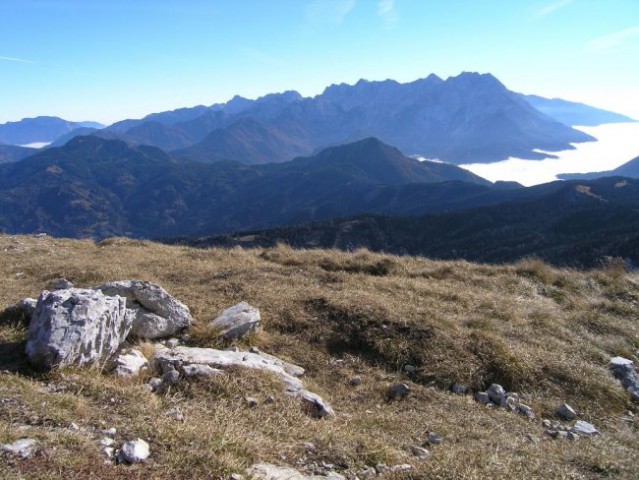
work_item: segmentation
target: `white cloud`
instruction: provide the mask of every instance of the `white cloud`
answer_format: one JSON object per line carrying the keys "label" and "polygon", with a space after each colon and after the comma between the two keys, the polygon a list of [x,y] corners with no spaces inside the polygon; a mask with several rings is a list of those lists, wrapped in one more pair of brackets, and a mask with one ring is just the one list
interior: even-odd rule
{"label": "white cloud", "polygon": [[357,0],[311,0],[306,7],[306,18],[309,23],[314,24],[326,24],[336,26],[340,25],[356,4]]}
{"label": "white cloud", "polygon": [[560,9],[569,5],[575,1],[573,0],[557,0],[552,3],[546,5],[535,12],[535,18],[543,18],[547,17],[551,15]]}
{"label": "white cloud", "polygon": [[379,0],[377,7],[377,12],[381,19],[383,20],[385,27],[389,29],[394,27],[397,23],[399,19],[399,16],[395,8],[396,4],[396,0]]}
{"label": "white cloud", "polygon": [[4,56],[0,56],[0,61],[7,61],[14,62],[32,64],[36,62],[20,58]]}
{"label": "white cloud", "polygon": [[634,38],[639,37],[639,25],[638,25],[593,39],[586,46],[588,51],[596,52],[606,50],[622,44]]}

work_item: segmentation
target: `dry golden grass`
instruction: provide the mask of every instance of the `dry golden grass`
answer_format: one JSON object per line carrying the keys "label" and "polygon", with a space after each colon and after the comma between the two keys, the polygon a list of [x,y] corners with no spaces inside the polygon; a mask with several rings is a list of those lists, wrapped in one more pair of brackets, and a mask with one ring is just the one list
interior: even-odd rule
{"label": "dry golden grass", "polygon": [[[501,267],[390,256],[367,252],[295,251],[282,246],[264,250],[221,249],[201,250],[113,238],[99,243],[49,238],[1,236],[0,241],[0,309],[37,294],[63,276],[82,288],[118,279],[135,278],[157,282],[190,307],[198,322],[191,330],[192,345],[226,347],[205,324],[226,308],[244,299],[261,310],[264,330],[239,344],[242,349],[252,345],[307,368],[306,385],[329,400],[338,416],[330,421],[315,421],[304,415],[298,402],[282,395],[280,384],[267,376],[246,372],[206,381],[183,382],[162,396],[149,393],[143,385],[150,374],[124,381],[90,369],[41,375],[31,373],[23,353],[26,333],[23,319],[5,314],[0,323],[0,443],[29,436],[42,440],[44,451],[29,461],[0,456],[0,478],[151,478],[166,479],[221,478],[260,460],[294,466],[325,461],[348,474],[379,463],[413,463],[415,470],[394,477],[461,479],[492,478],[639,478],[639,425],[621,420],[627,410],[636,409],[606,367],[610,356],[619,355],[638,360],[639,334],[639,275],[624,272],[614,264],[589,272],[555,269],[535,259]],[[455,381],[479,390],[495,382],[520,393],[540,418],[552,418],[557,404],[566,401],[603,432],[600,437],[572,442],[545,438],[540,420],[531,422],[522,416],[481,406],[468,397],[450,395],[446,389]],[[117,427],[117,442],[139,437],[149,440],[152,454],[150,462],[129,467],[106,464],[97,443],[102,428]],[[442,444],[431,447],[432,457],[422,463],[411,456],[409,446],[424,443],[430,430],[446,437]],[[386,387],[397,381],[410,383],[412,394],[402,402],[385,402]],[[244,396],[263,398],[274,395],[276,402],[248,408]],[[184,423],[165,413],[177,406],[185,417]],[[353,388],[347,381],[358,374],[363,384]],[[402,373],[406,363],[418,367],[414,374]],[[316,452],[304,451],[303,442],[315,443]],[[67,428],[72,421],[81,427],[78,432]],[[149,354],[154,347],[146,342],[142,347]]]}

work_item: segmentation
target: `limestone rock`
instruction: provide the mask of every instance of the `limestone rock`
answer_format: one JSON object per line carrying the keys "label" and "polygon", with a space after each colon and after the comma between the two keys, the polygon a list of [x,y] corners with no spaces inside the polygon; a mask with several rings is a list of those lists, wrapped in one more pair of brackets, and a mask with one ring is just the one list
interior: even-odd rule
{"label": "limestone rock", "polygon": [[175,365],[186,372],[185,368],[192,365],[207,366],[213,369],[227,369],[237,367],[266,371],[276,375],[282,381],[287,395],[299,398],[303,401],[309,412],[315,417],[322,418],[334,416],[334,410],[318,395],[305,389],[302,382],[298,377],[304,373],[304,368],[285,362],[278,358],[261,352],[258,354],[249,352],[233,351],[181,346],[171,349],[157,344],[154,360],[155,365],[167,373],[173,369]]}
{"label": "limestone rock", "polygon": [[115,376],[128,377],[137,376],[142,368],[148,365],[148,361],[140,351],[133,349],[128,353],[119,355],[115,360],[116,367],[113,372]]}
{"label": "limestone rock", "polygon": [[531,407],[522,403],[521,402],[518,406],[518,411],[522,414],[526,416],[529,420],[534,420],[536,417]]}
{"label": "limestone rock", "polygon": [[441,436],[434,432],[429,432],[428,439],[428,443],[432,445],[436,445],[441,443],[443,439]]}
{"label": "limestone rock", "polygon": [[147,459],[150,454],[150,449],[148,443],[139,438],[138,439],[126,442],[122,447],[118,455],[118,461],[121,463],[127,463],[132,464],[139,463]]}
{"label": "limestone rock", "polygon": [[207,365],[195,364],[187,365],[182,368],[186,377],[208,377],[208,378],[224,374],[222,370],[213,368]]}
{"label": "limestone rock", "polygon": [[357,386],[361,385],[362,381],[362,378],[359,376],[355,376],[349,380],[349,384],[352,386]]}
{"label": "limestone rock", "polygon": [[258,309],[250,305],[245,301],[227,309],[219,316],[209,324],[220,330],[220,335],[227,339],[233,340],[242,338],[248,334],[254,332],[259,328],[261,321],[260,313]]}
{"label": "limestone rock", "polygon": [[417,445],[414,445],[410,447],[411,451],[412,454],[419,459],[427,459],[430,457],[430,453],[427,449]]}
{"label": "limestone rock", "polygon": [[127,298],[128,304],[127,316],[131,317],[133,326],[131,332],[135,336],[139,338],[153,339],[169,337],[179,332],[192,324],[193,320],[189,310],[186,306],[170,295],[160,286],[151,282],[136,280],[124,280],[107,283],[94,288],[110,296],[119,295]]}
{"label": "limestone rock", "polygon": [[587,422],[583,421],[577,421],[572,428],[572,432],[579,435],[592,436],[599,434],[598,430],[591,424]]}
{"label": "limestone rock", "polygon": [[639,402],[639,375],[636,370],[633,361],[622,357],[614,357],[610,360],[609,367],[612,371],[614,376],[621,381],[622,384],[633,401]]}
{"label": "limestone rock", "polygon": [[485,404],[489,404],[491,401],[489,396],[487,392],[476,392],[474,395],[474,399],[479,402]]}
{"label": "limestone rock", "polygon": [[72,288],[74,288],[74,284],[68,280],[64,278],[61,278],[55,282],[52,286],[52,290],[62,290]]}
{"label": "limestone rock", "polygon": [[573,408],[569,405],[565,403],[561,405],[560,405],[557,410],[557,414],[562,418],[566,420],[571,420],[576,419],[577,415]]}
{"label": "limestone rock", "polygon": [[456,383],[451,386],[451,392],[458,395],[464,395],[469,392],[468,391],[468,387],[465,385],[457,383]]}
{"label": "limestone rock", "polygon": [[6,444],[0,445],[0,450],[6,452],[24,459],[30,458],[37,451],[39,447],[39,442],[34,439],[20,439],[10,444]]}
{"label": "limestone rock", "polygon": [[491,401],[497,405],[502,405],[502,401],[506,402],[505,401],[506,397],[506,393],[504,389],[501,385],[497,384],[493,384],[488,388],[487,393]]}
{"label": "limestone rock", "polygon": [[345,477],[335,472],[330,472],[326,475],[305,475],[300,472],[299,471],[289,467],[282,467],[267,463],[257,463],[247,469],[246,473],[253,480],[345,480]]}
{"label": "limestone rock", "polygon": [[106,296],[101,292],[92,290],[72,288],[50,292],[45,290],[41,293],[29,328],[26,348],[26,352],[33,365],[48,369],[70,365],[89,365],[104,360],[117,351],[131,329],[131,319],[125,315],[126,299],[118,296]]}

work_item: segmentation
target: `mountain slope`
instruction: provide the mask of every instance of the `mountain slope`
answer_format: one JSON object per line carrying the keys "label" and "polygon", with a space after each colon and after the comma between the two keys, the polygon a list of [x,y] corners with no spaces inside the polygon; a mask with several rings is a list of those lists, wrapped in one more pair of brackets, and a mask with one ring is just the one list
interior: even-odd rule
{"label": "mountain slope", "polygon": [[575,126],[595,126],[608,123],[616,123],[635,122],[632,118],[613,112],[586,105],[582,103],[572,102],[556,98],[550,99],[534,95],[521,95],[531,106],[545,114],[566,125]]}
{"label": "mountain slope", "polygon": [[637,157],[632,160],[612,170],[607,171],[583,173],[566,173],[557,175],[558,178],[566,180],[577,179],[594,179],[598,178],[620,176],[634,178],[639,178],[639,157]]}
{"label": "mountain slope", "polygon": [[23,159],[38,152],[38,150],[33,148],[29,148],[10,145],[4,145],[0,144],[0,163],[8,163],[18,161]]}
{"label": "mountain slope", "polygon": [[528,189],[524,197],[495,205],[452,213],[412,217],[362,216],[303,225],[196,239],[179,239],[180,243],[203,247],[218,246],[271,247],[281,243],[298,248],[336,248],[346,250],[361,248],[398,254],[422,255],[434,258],[500,263],[513,261],[528,256],[535,256],[555,264],[589,268],[599,266],[606,256],[621,257],[639,266],[639,181],[620,181],[614,178],[585,183],[573,182],[557,182],[537,188]]}
{"label": "mountain slope", "polygon": [[195,161],[206,162],[213,162],[223,160],[232,160],[247,164],[258,164],[282,162],[287,161],[297,156],[308,153],[308,148],[304,145],[298,143],[296,139],[270,125],[261,122],[251,117],[247,117],[240,120],[226,128],[215,129],[200,142],[188,148],[174,151],[176,155]]}
{"label": "mountain slope", "polygon": [[[62,148],[51,148],[21,162],[0,167],[0,230],[12,233],[31,233],[43,231],[56,235],[102,237],[116,235],[144,236],[193,235],[327,219],[337,215],[370,212],[409,212],[431,207],[422,196],[439,195],[456,206],[490,188],[488,182],[455,166],[420,162],[404,156],[396,149],[373,139],[330,149],[315,156],[281,164],[246,166],[234,162],[198,163],[177,159],[154,147],[137,146],[118,140],[110,140],[91,136],[74,138]],[[452,182],[453,187],[436,183],[445,180],[462,180],[475,183]]]}
{"label": "mountain slope", "polygon": [[99,128],[103,126],[95,122],[71,122],[55,117],[43,117],[27,118],[17,122],[10,122],[0,125],[0,143],[4,143],[14,145],[23,145],[42,142],[51,142],[59,137],[68,133],[77,128],[84,127]]}

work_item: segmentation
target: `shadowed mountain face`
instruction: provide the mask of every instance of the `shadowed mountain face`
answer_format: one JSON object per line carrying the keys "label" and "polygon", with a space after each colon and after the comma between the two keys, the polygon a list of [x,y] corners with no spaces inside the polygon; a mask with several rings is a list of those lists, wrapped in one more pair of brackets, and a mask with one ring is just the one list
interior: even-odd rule
{"label": "shadowed mountain face", "polygon": [[102,128],[103,125],[93,122],[71,122],[55,117],[37,117],[35,118],[26,118],[17,122],[10,122],[0,125],[0,143],[4,143],[12,145],[25,145],[33,143],[46,142],[51,142],[62,136],[80,127]]}
{"label": "shadowed mountain face", "polygon": [[373,138],[325,150],[318,155],[280,164],[245,166],[235,162],[199,163],[177,159],[154,147],[130,145],[124,142],[90,136],[75,138],[63,147],[48,149],[21,162],[0,166],[0,229],[6,233],[32,233],[42,231],[58,236],[95,237],[122,235],[147,237],[204,234],[328,219],[337,215],[371,212],[396,213],[421,213],[437,206],[427,200],[439,197],[447,200],[441,204],[452,208],[491,189],[489,182],[455,166],[414,160]]}
{"label": "shadowed mountain face", "polygon": [[566,125],[575,126],[595,126],[610,123],[618,123],[635,122],[630,117],[590,106],[580,103],[567,101],[560,99],[549,99],[533,95],[521,95],[527,102],[536,109],[545,114]]}
{"label": "shadowed mountain face", "polygon": [[608,178],[588,182],[559,182],[518,190],[509,201],[490,206],[443,214],[409,217],[368,215],[295,226],[194,239],[177,239],[172,241],[200,247],[220,246],[267,247],[282,243],[299,248],[336,248],[346,250],[361,248],[398,254],[423,255],[433,258],[454,259],[496,263],[509,262],[532,255],[555,264],[579,267],[598,267],[606,256],[621,257],[639,266],[639,181],[620,178]]}
{"label": "shadowed mountain face", "polygon": [[572,148],[570,143],[589,141],[594,139],[557,121],[533,108],[521,95],[511,92],[490,74],[464,73],[444,81],[434,75],[405,85],[391,80],[376,82],[359,81],[356,85],[333,85],[314,98],[303,98],[296,92],[273,94],[254,100],[236,97],[227,103],[205,107],[201,106],[154,114],[140,120],[126,120],[112,125],[106,131],[128,141],[157,146],[166,150],[175,150],[180,156],[202,162],[211,162],[232,159],[248,164],[255,164],[287,161],[298,155],[309,155],[328,146],[346,143],[373,136],[396,146],[407,154],[439,159],[452,163],[492,162],[512,157],[536,159],[547,156],[535,150],[553,151]]}
{"label": "shadowed mountain face", "polygon": [[639,178],[639,157],[637,157],[632,160],[612,170],[607,171],[583,173],[567,173],[558,175],[557,177],[564,180],[579,179],[593,179],[605,177],[613,177],[620,176],[632,178]]}
{"label": "shadowed mountain face", "polygon": [[10,145],[4,145],[0,144],[0,163],[8,163],[18,161],[23,159],[38,152],[38,150],[31,148],[21,147]]}

